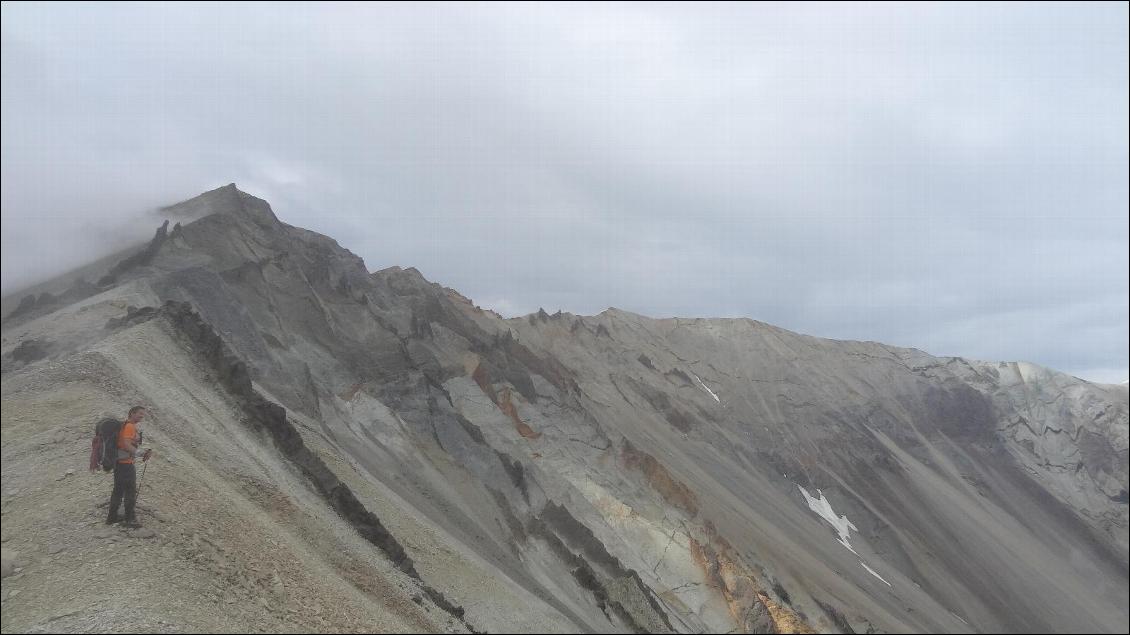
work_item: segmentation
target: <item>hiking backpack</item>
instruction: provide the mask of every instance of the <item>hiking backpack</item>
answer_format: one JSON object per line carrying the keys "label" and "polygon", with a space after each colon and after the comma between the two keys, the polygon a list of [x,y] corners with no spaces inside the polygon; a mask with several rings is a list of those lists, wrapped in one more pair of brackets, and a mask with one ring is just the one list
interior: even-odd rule
{"label": "hiking backpack", "polygon": [[117,461],[117,440],[124,422],[111,418],[104,418],[96,425],[94,438],[92,440],[92,446],[90,460],[90,468],[92,472],[97,471],[99,467],[105,472],[112,471]]}

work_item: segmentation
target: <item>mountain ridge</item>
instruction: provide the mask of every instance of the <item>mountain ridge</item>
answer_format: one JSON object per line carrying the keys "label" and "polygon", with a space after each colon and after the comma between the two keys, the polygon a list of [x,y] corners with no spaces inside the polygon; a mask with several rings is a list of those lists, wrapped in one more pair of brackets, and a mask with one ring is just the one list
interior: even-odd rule
{"label": "mountain ridge", "polygon": [[[242,193],[232,184],[167,208],[185,221],[157,231],[147,247],[69,295],[36,296],[3,322],[5,487],[39,489],[85,510],[99,495],[92,484],[77,494],[29,477],[32,458],[59,466],[74,460],[85,404],[151,403],[153,443],[192,457],[232,512],[263,532],[292,528],[293,519],[255,516],[265,503],[237,498],[241,473],[328,527],[350,517],[286,449],[244,414],[219,416],[220,403],[243,403],[226,378],[240,373],[326,469],[404,547],[418,577],[406,580],[368,553],[375,576],[406,592],[353,596],[356,608],[330,629],[365,628],[361,615],[398,617],[431,630],[860,631],[1125,630],[1127,400],[1125,387],[1097,385],[1034,365],[934,357],[916,349],[803,335],[747,318],[649,318],[611,307],[593,317],[540,311],[505,319],[410,268],[367,269],[363,260],[328,237],[282,223],[264,200]],[[306,594],[268,593],[265,607],[250,606],[235,623],[250,628],[290,614],[305,628],[322,629]],[[356,589],[350,569],[303,537],[285,544],[329,568],[317,582],[277,572],[282,588]],[[5,525],[70,523],[65,511],[41,511],[26,494],[6,497]],[[197,549],[182,523],[206,532],[208,519],[182,518],[161,528],[167,549]],[[27,602],[5,600],[5,624],[27,629],[49,618]],[[229,430],[257,465],[231,463],[208,430]],[[44,589],[59,564],[47,557],[28,568],[28,587]],[[71,439],[68,452],[40,442],[22,420]],[[268,557],[251,545],[231,556],[249,567]],[[176,462],[157,464],[178,487],[191,489]],[[365,551],[353,527],[335,530],[356,554]],[[155,499],[165,515],[182,493],[171,487]],[[98,371],[119,378],[124,391],[103,388]],[[175,378],[195,387],[186,392],[152,376]],[[200,611],[212,601],[206,594],[185,599]],[[205,567],[192,570],[201,585],[215,576]],[[207,326],[184,331],[179,314]]]}

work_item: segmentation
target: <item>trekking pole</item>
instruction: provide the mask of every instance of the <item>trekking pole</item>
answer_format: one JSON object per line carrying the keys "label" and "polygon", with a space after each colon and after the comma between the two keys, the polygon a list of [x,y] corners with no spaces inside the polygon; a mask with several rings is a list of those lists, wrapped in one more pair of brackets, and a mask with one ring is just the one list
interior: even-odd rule
{"label": "trekking pole", "polygon": [[137,492],[135,500],[135,505],[140,498],[142,491],[142,486],[144,478],[145,473],[147,469],[148,462],[147,460],[142,462],[144,463],[141,477],[138,480]]}

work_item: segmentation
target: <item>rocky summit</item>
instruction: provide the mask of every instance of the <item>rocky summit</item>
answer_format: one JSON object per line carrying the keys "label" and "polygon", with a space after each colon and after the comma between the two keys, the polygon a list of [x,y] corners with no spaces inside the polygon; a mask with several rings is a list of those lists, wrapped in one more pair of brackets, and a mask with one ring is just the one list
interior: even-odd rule
{"label": "rocky summit", "polygon": [[[507,320],[408,267],[375,271],[331,238],[281,222],[269,205],[231,185],[162,210],[169,219],[148,243],[5,300],[2,353],[3,632],[121,631],[776,632],[1126,632],[1128,628],[1128,386],[1094,384],[1033,364],[934,357],[919,350],[802,335],[750,319],[655,319],[612,308],[594,316],[544,312]],[[145,404],[144,444],[157,454],[139,473],[141,529],[103,526],[111,478],[86,471],[94,425]]]}

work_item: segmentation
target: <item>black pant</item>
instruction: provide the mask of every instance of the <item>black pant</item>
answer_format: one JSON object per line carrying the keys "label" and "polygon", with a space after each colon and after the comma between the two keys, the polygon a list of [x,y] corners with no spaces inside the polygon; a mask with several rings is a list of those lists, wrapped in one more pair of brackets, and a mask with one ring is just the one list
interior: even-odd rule
{"label": "black pant", "polygon": [[136,472],[134,464],[116,463],[114,471],[114,486],[109,505],[109,520],[114,523],[118,518],[118,509],[122,501],[123,495],[125,499],[125,521],[130,522],[135,521],[135,513],[134,508],[136,501]]}

